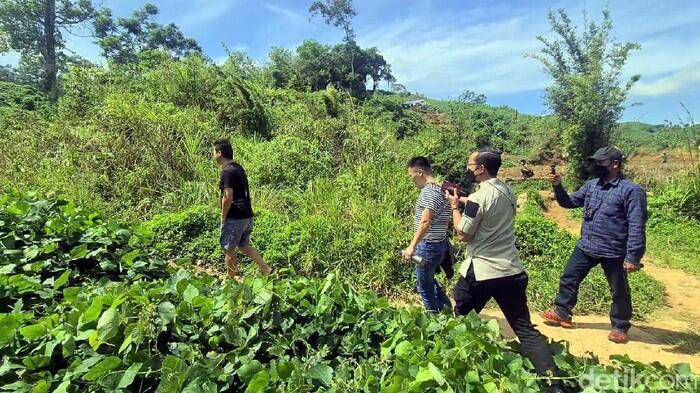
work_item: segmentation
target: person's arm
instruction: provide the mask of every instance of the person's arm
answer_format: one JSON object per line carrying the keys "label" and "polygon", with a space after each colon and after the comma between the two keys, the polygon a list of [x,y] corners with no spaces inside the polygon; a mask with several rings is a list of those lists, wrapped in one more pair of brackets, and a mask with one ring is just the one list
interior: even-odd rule
{"label": "person's arm", "polygon": [[229,187],[223,189],[221,204],[221,225],[224,225],[227,216],[233,200],[233,189]]}
{"label": "person's arm", "polygon": [[626,254],[625,258],[625,262],[632,265],[639,266],[645,251],[646,241],[645,230],[647,218],[647,211],[646,192],[640,187],[634,187],[625,200],[625,206],[628,225],[628,237]]}
{"label": "person's arm", "polygon": [[431,221],[434,213],[431,209],[425,208],[422,212],[420,221],[413,238],[410,244],[404,251],[404,258],[408,260],[415,251],[418,244],[429,231]]}
{"label": "person's arm", "polygon": [[555,197],[560,206],[569,209],[581,207],[584,205],[586,195],[588,191],[589,183],[585,183],[579,190],[571,194],[567,193],[567,192],[561,183],[561,176],[557,174],[558,175],[550,175],[550,180],[553,185]]}
{"label": "person's arm", "polygon": [[464,214],[460,211],[459,206],[460,198],[445,191],[445,195],[450,203],[452,210],[453,225],[459,239],[465,242],[469,242],[473,237],[475,233],[482,216],[483,210],[479,203],[478,198],[476,194],[472,194],[466,199],[464,210]]}

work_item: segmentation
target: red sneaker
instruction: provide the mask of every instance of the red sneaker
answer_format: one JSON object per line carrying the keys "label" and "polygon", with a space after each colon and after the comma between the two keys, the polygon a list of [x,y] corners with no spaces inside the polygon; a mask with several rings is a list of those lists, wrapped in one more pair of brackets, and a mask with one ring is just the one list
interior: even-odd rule
{"label": "red sneaker", "polygon": [[545,311],[542,315],[545,324],[553,326],[560,326],[564,328],[573,328],[573,324],[571,318],[563,318],[555,311]]}
{"label": "red sneaker", "polygon": [[619,330],[614,329],[608,334],[608,339],[613,342],[620,344],[624,344],[628,342],[630,340],[629,339],[628,335],[624,332]]}

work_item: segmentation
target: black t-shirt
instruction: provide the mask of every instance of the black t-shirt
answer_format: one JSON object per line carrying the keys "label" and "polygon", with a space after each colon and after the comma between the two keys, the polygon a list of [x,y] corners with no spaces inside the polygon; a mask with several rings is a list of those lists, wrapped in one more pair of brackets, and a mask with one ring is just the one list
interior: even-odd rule
{"label": "black t-shirt", "polygon": [[224,167],[222,172],[219,186],[222,193],[225,188],[231,188],[233,191],[233,200],[228,212],[227,218],[232,219],[241,219],[254,217],[252,209],[247,177],[244,168],[237,163],[233,162]]}

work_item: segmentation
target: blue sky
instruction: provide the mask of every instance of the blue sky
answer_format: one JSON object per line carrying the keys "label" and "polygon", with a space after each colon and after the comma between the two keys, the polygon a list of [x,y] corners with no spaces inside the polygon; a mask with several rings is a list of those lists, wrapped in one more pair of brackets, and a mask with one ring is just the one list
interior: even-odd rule
{"label": "blue sky", "polygon": [[[390,63],[397,79],[409,89],[436,98],[456,98],[465,88],[487,95],[491,104],[511,106],[525,113],[536,114],[546,113],[542,97],[544,88],[550,82],[537,61],[524,56],[541,48],[536,36],[549,34],[547,9],[566,8],[575,20],[581,21],[583,7],[587,9],[590,18],[600,20],[602,8],[607,4],[612,13],[615,37],[620,41],[636,41],[643,47],[632,55],[624,71],[625,77],[641,73],[642,79],[633,89],[628,103],[640,103],[625,111],[624,120],[657,123],[676,119],[685,113],[678,102],[683,102],[700,122],[700,2],[696,0],[640,0],[632,1],[610,0],[509,1],[461,0],[354,0],[358,15],[353,22],[359,44],[364,47],[377,46]],[[325,43],[338,43],[342,37],[341,32],[324,24],[319,18],[309,20],[308,7],[312,0],[267,0],[255,1],[233,0],[152,0],[160,9],[159,22],[175,22],[187,36],[195,38],[211,58],[218,60],[225,58],[225,47],[235,50],[243,50],[259,62],[264,62],[269,49],[275,46],[293,49],[305,39],[312,38]],[[126,15],[143,4],[144,0],[103,0],[102,4],[113,9],[116,16]],[[86,57],[98,61],[99,51],[89,39],[71,38],[70,47]],[[13,62],[12,55],[0,58],[0,62]]]}

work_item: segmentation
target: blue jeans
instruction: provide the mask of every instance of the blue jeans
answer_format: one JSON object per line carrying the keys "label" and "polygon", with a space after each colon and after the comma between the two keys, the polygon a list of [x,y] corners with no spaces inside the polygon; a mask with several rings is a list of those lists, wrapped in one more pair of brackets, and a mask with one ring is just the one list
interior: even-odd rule
{"label": "blue jeans", "polygon": [[560,281],[559,290],[555,300],[556,311],[560,316],[569,318],[573,315],[572,311],[577,302],[579,286],[590,270],[598,264],[602,266],[611,290],[612,300],[610,315],[611,324],[615,329],[625,332],[629,331],[632,314],[631,292],[628,282],[627,274],[623,268],[624,259],[596,258],[588,255],[577,246],[571,256],[565,268]]}
{"label": "blue jeans", "polygon": [[451,302],[440,285],[434,278],[436,269],[448,256],[448,249],[447,240],[440,242],[428,242],[422,241],[416,246],[415,254],[423,258],[422,264],[416,266],[417,289],[427,310],[435,312],[439,311],[446,307],[451,310]]}

